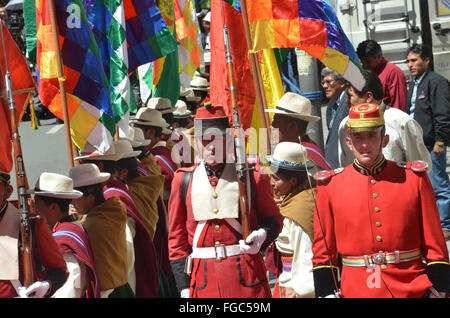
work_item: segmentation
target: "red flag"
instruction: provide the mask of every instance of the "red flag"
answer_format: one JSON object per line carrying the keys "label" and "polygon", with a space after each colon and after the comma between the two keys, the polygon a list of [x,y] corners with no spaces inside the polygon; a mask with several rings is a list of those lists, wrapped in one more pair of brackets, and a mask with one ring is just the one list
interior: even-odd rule
{"label": "red flag", "polygon": [[1,72],[0,83],[0,102],[1,106],[0,113],[0,171],[10,173],[13,167],[11,134],[9,106],[5,80],[6,71],[5,56],[6,52],[7,67],[11,75],[11,84],[14,97],[15,106],[16,110],[17,122],[19,122],[35,87],[33,79],[25,58],[10,34],[8,29],[2,21],[1,24],[5,48],[4,52],[0,36],[0,68]]}
{"label": "red flag", "polygon": [[225,21],[229,31],[230,44],[233,61],[235,80],[237,91],[239,111],[242,128],[245,129],[249,128],[251,124],[256,95],[249,61],[247,44],[241,15],[235,8],[225,1],[219,0],[211,0],[211,26],[210,30],[211,44],[211,60],[215,63],[211,63],[210,80],[210,94],[212,105],[223,106],[231,122],[232,118],[232,113],[229,92],[229,86],[227,77],[225,44],[224,39],[224,22],[222,8],[222,2],[224,6]]}

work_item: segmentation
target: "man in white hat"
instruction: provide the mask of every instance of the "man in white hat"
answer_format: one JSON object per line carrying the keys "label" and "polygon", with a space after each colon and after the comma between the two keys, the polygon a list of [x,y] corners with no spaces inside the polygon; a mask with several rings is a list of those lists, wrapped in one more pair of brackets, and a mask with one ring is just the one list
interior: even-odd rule
{"label": "man in white hat", "polygon": [[168,125],[159,111],[147,108],[141,108],[136,115],[134,119],[131,120],[135,127],[142,129],[144,133],[144,137],[151,140],[150,144],[146,147],[155,158],[161,169],[161,172],[165,179],[164,188],[164,193],[163,197],[167,204],[170,195],[171,183],[173,178],[174,172],[178,169],[178,165],[172,160],[172,153],[165,141],[161,140],[161,136],[163,133],[168,134],[172,132],[167,129]]}
{"label": "man in white hat", "polygon": [[[179,99],[184,101],[186,103],[187,107],[188,110],[191,111],[193,117],[194,116],[198,107],[200,107],[201,97],[195,95],[194,91],[190,88],[184,92],[184,95],[180,95]],[[189,120],[192,125],[193,125],[193,118]]]}
{"label": "man in white hat", "polygon": [[67,278],[67,268],[61,252],[52,236],[51,230],[46,223],[45,218],[38,218],[31,222],[32,233],[35,233],[37,247],[31,249],[34,255],[33,261],[39,260],[41,267],[36,269],[38,275],[37,280],[28,287],[22,286],[23,281],[22,264],[19,240],[20,242],[20,215],[18,210],[12,203],[7,200],[12,193],[13,189],[10,183],[10,175],[0,161],[0,247],[0,258],[2,261],[2,266],[0,272],[0,298],[11,298],[15,297],[26,298],[40,298],[49,297],[65,283]]}
{"label": "man in white hat", "polygon": [[100,298],[100,293],[93,255],[88,235],[84,230],[81,224],[73,215],[69,215],[69,206],[73,199],[81,197],[82,193],[73,189],[73,182],[71,178],[55,173],[43,172],[37,181],[34,190],[29,192],[34,194],[35,202],[35,206],[38,213],[46,219],[48,224],[52,230],[54,239],[56,240],[66,262],[69,275],[65,284],[56,291],[51,298]]}
{"label": "man in white hat", "polygon": [[123,298],[136,297],[128,283],[128,270],[127,247],[126,232],[127,214],[126,209],[119,197],[115,196],[105,200],[103,192],[103,186],[111,177],[110,173],[102,173],[95,164],[89,163],[77,165],[70,170],[69,175],[73,180],[73,184],[75,189],[84,194],[80,197],[72,201],[78,213],[82,215],[82,224],[90,239],[96,265],[100,291],[102,298]]}
{"label": "man in white hat", "polygon": [[[194,160],[194,146],[194,138],[193,129],[194,125],[190,123],[189,119],[192,119],[191,115],[191,111],[187,109],[187,104],[182,100],[178,100],[176,106],[176,110],[174,113],[174,120],[175,118],[174,128],[176,128],[172,134],[171,139],[176,147],[172,148],[172,152],[177,151],[176,155],[180,160],[180,164],[182,167],[191,166]],[[185,149],[191,150],[186,152]]]}
{"label": "man in white hat", "polygon": [[[158,271],[156,255],[151,235],[144,220],[142,213],[138,210],[130,190],[124,180],[120,180],[118,169],[120,160],[130,158],[136,158],[142,151],[132,149],[130,141],[124,139],[120,139],[112,143],[116,154],[121,157],[116,163],[114,172],[117,177],[107,182],[103,188],[105,200],[114,196],[118,196],[127,209],[127,245],[129,270],[128,281],[137,298],[153,298],[158,297]],[[132,128],[137,136],[139,128]],[[160,183],[162,189],[162,181]]]}
{"label": "man in white hat", "polygon": [[[139,170],[137,157],[140,152],[134,151],[130,143],[124,140],[114,141],[116,147],[116,151],[122,155],[122,159],[118,161],[117,168],[117,178],[126,184],[137,211],[139,212],[152,240],[160,267],[160,285],[165,287],[160,289],[160,296],[165,297],[171,297],[176,295],[168,286],[168,278],[171,274],[170,264],[168,263],[167,238],[167,227],[166,222],[167,214],[164,207],[159,204],[159,201],[163,186],[164,178],[162,175],[149,174],[143,175]],[[158,273],[152,270],[153,275]],[[176,291],[175,287],[171,288]]]}
{"label": "man in white hat", "polygon": [[[85,148],[82,156],[74,158],[82,163],[93,163],[99,168],[100,172],[107,173],[111,175],[110,179],[105,182],[104,189],[104,197],[107,199],[113,196],[118,196],[125,205],[127,213],[126,233],[127,247],[128,273],[128,283],[137,297],[156,297],[158,294],[158,286],[154,284],[154,276],[146,277],[152,271],[142,271],[143,265],[135,263],[145,261],[145,267],[151,268],[152,263],[155,268],[155,259],[151,257],[154,254],[153,245],[147,244],[142,244],[142,242],[151,243],[152,241],[144,222],[133,201],[127,187],[123,182],[116,179],[117,171],[117,163],[120,159],[138,155],[141,151],[135,151],[123,152],[121,144],[131,142],[122,139],[118,141],[114,141],[108,150],[103,154],[97,150],[90,152],[91,146]],[[139,243],[134,239],[137,234],[139,238]],[[135,128],[130,127],[130,132],[135,132]]]}
{"label": "man in white hat", "polygon": [[175,105],[175,110],[173,113],[174,118],[174,122],[172,126],[174,129],[179,128],[189,128],[193,127],[193,124],[192,124],[187,120],[191,117],[192,113],[187,107],[187,106],[186,102],[180,99]]}
{"label": "man in white hat", "polygon": [[200,99],[199,106],[200,104],[201,106],[205,99],[209,97],[209,83],[207,79],[198,75],[199,76],[194,76],[190,84],[190,87],[194,93],[195,96],[200,97]]}
{"label": "man in white hat", "polygon": [[272,184],[275,194],[282,198],[280,205],[280,212],[283,217],[283,227],[278,237],[275,241],[275,245],[281,256],[282,271],[278,275],[278,283],[274,292],[274,297],[278,296],[282,298],[301,298],[314,297],[314,285],[312,269],[312,245],[314,229],[313,225],[314,213],[315,192],[307,172],[314,167],[314,163],[308,159],[306,149],[298,143],[292,142],[281,142],[276,147],[272,156],[266,157],[270,164]]}
{"label": "man in white hat", "polygon": [[315,142],[311,140],[307,134],[307,127],[310,122],[314,122],[320,120],[320,117],[311,114],[311,102],[306,98],[300,95],[291,92],[287,92],[282,97],[275,108],[265,110],[266,112],[274,114],[273,120],[271,124],[272,128],[276,128],[279,129],[279,142],[287,141],[301,143],[306,149],[308,154],[308,158],[312,160],[319,169],[332,169],[326,160],[321,150]]}
{"label": "man in white hat", "polygon": [[153,97],[149,99],[148,99],[145,106],[151,109],[154,109],[159,111],[162,115],[162,116],[170,126],[172,125],[173,121],[173,113],[175,109],[172,105],[170,99],[161,97]]}

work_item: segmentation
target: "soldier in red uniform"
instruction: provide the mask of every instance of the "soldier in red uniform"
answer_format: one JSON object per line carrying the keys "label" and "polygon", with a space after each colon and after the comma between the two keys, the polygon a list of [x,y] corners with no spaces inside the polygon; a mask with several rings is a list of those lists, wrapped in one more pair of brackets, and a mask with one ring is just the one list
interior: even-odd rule
{"label": "soldier in red uniform", "polygon": [[62,255],[47,223],[45,217],[38,218],[31,222],[32,236],[35,244],[32,249],[33,261],[33,270],[36,281],[28,287],[23,286],[22,260],[20,256],[20,251],[22,247],[20,232],[20,217],[18,209],[10,202],[7,200],[12,193],[13,189],[10,183],[10,173],[0,170],[0,257],[2,264],[0,271],[0,298],[11,298],[15,297],[26,298],[40,298],[49,297],[65,283],[67,279],[67,267]]}
{"label": "soldier in red uniform", "polygon": [[[381,297],[403,298],[408,297],[442,297],[444,292],[450,292],[450,267],[447,248],[440,225],[440,220],[432,187],[426,173],[426,163],[420,161],[404,163],[398,163],[386,160],[382,153],[382,148],[389,142],[389,136],[385,135],[384,118],[378,104],[358,104],[351,108],[349,113],[347,145],[356,157],[352,165],[332,171],[321,171],[314,176],[318,182],[314,224],[313,261],[313,270],[316,293],[317,297],[335,297],[333,293],[338,293],[340,287],[341,296],[349,298],[360,297],[376,298]],[[337,268],[342,266],[341,281],[338,281]]]}
{"label": "soldier in red uniform", "polygon": [[194,166],[177,170],[174,177],[169,205],[169,256],[174,274],[182,297],[202,298],[251,297],[272,297],[267,278],[265,265],[260,250],[264,248],[278,236],[282,225],[282,219],[273,197],[273,193],[268,175],[261,172],[259,163],[254,165],[255,169],[251,174],[252,184],[251,208],[249,220],[251,232],[246,241],[242,240],[242,228],[239,217],[239,193],[234,162],[225,162],[226,150],[226,138],[229,126],[228,118],[221,106],[199,107],[195,121],[195,131],[196,139],[202,155],[202,161]]}

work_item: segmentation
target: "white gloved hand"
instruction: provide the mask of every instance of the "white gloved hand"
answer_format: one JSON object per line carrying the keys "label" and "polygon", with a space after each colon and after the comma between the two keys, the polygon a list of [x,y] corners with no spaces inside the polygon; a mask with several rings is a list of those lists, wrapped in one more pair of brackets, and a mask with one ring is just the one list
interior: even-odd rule
{"label": "white gloved hand", "polygon": [[266,239],[267,238],[267,234],[265,230],[261,228],[261,229],[253,231],[250,234],[245,241],[240,239],[239,243],[241,252],[245,254],[256,254],[259,252],[262,245]]}
{"label": "white gloved hand", "polygon": [[189,288],[184,288],[186,289],[181,290],[180,295],[181,298],[189,298]]}
{"label": "white gloved hand", "polygon": [[38,281],[29,286],[28,288],[24,287],[19,287],[18,293],[20,298],[43,298],[47,293],[50,288],[50,283],[47,281]]}

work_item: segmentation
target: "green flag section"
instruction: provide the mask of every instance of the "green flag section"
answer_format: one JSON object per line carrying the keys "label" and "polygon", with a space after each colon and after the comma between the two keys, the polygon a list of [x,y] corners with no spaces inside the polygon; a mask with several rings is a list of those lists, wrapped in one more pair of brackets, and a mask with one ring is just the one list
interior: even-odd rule
{"label": "green flag section", "polygon": [[93,27],[93,32],[100,50],[103,62],[103,67],[109,80],[111,105],[113,111],[115,124],[118,124],[121,129],[126,132],[128,131],[128,126],[129,110],[136,112],[136,104],[134,100],[134,96],[131,92],[131,87],[128,75],[128,52],[127,47],[124,5],[122,0],[98,0],[89,12],[88,19]]}
{"label": "green flag section", "polygon": [[23,0],[23,11],[25,27],[26,45],[29,59],[32,63],[36,63],[37,36],[36,27],[36,9],[35,0]]}

